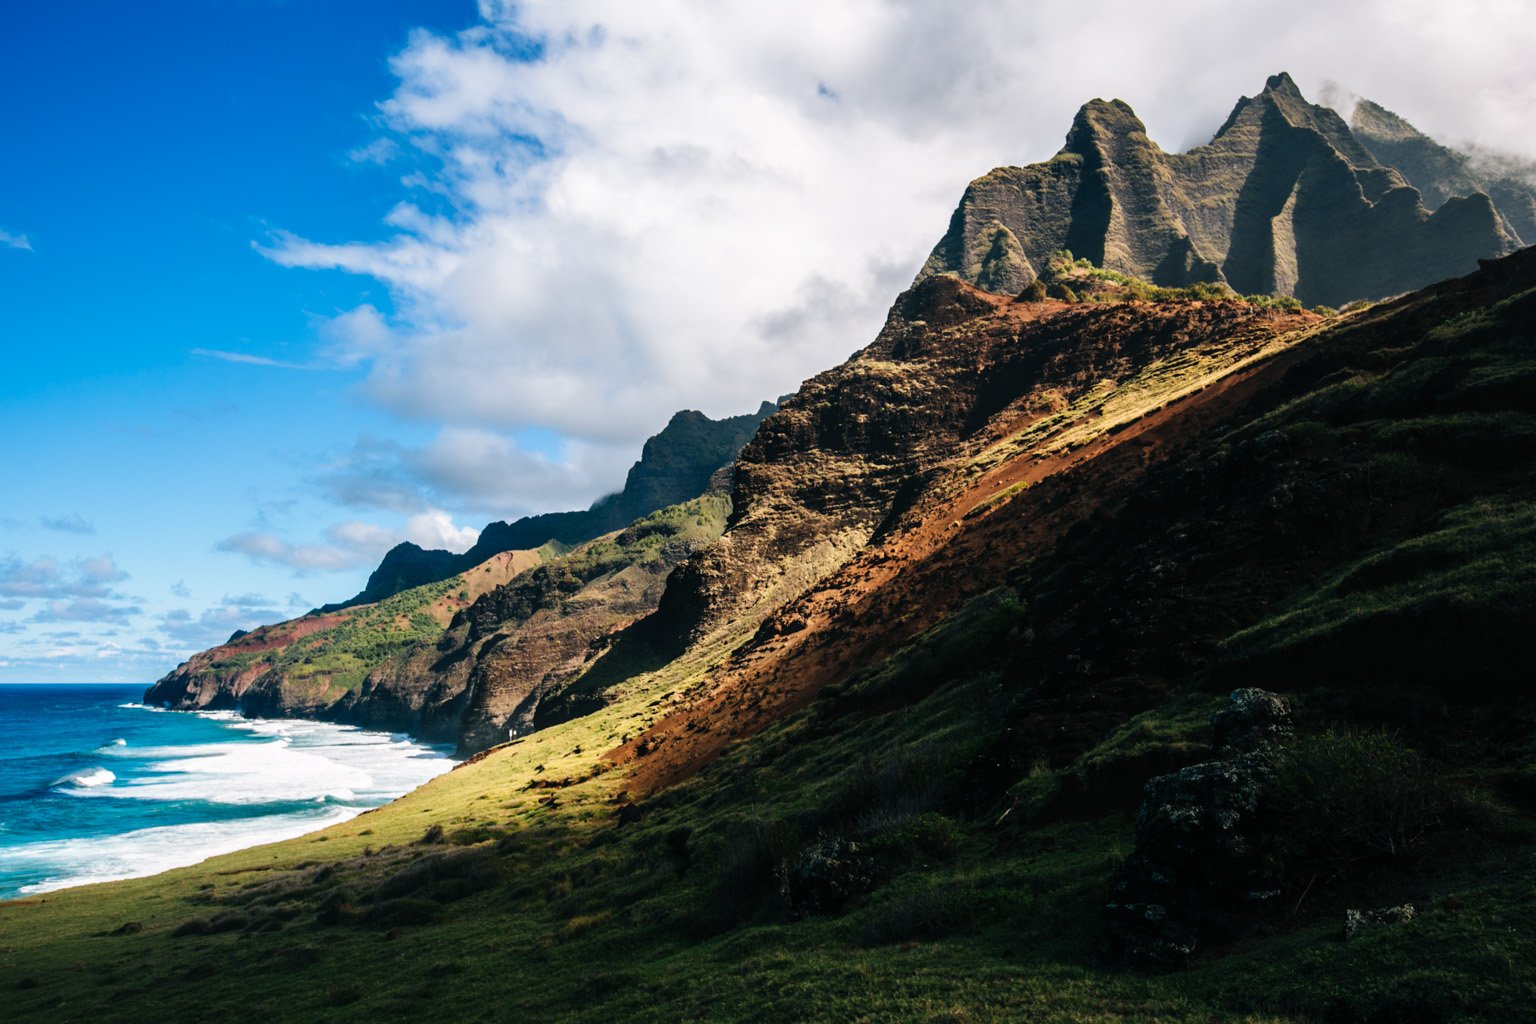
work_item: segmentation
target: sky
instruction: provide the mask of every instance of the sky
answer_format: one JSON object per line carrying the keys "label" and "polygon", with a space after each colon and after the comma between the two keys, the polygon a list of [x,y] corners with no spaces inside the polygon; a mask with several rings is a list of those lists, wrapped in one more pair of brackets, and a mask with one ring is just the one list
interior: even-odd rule
{"label": "sky", "polygon": [[1286,69],[1309,97],[1347,110],[1355,95],[1370,96],[1443,140],[1536,158],[1536,81],[1528,73],[1536,13],[1524,0],[1463,6],[1402,0],[1256,2],[1101,3],[1058,17],[1024,2],[548,0],[518,4],[461,0],[80,0],[0,6],[0,437],[0,681],[146,681],[231,633],[355,594],[385,550],[402,540],[463,551],[488,521],[581,506],[618,487],[644,439],[682,407],[722,416],[748,411],[866,345],[941,233],[967,181],[995,166],[1044,160],[1058,149],[1078,105],[1095,96],[1128,100],[1165,150],[1205,142],[1235,102]]}

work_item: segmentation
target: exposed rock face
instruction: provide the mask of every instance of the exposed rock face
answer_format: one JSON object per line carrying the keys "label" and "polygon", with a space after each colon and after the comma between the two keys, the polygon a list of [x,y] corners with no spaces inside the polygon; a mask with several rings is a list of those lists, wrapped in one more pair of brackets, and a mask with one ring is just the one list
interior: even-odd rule
{"label": "exposed rock face", "polygon": [[936,279],[917,286],[899,298],[877,341],[844,365],[810,379],[769,418],[741,454],[735,470],[732,519],[722,541],[688,560],[669,583],[656,623],[674,650],[726,623],[750,624],[840,565],[866,543],[891,513],[901,488],[953,453],[958,439],[971,430],[980,378],[972,354],[986,340],[973,335],[967,345],[947,346],[940,340],[946,328],[993,310],[992,304],[953,279]]}
{"label": "exposed rock face", "polygon": [[474,567],[501,552],[536,548],[550,541],[575,545],[621,528],[646,515],[704,493],[712,474],[729,464],[754,433],[759,423],[777,408],[772,402],[764,402],[756,412],[715,421],[692,409],[676,413],[662,431],[646,440],[640,459],[629,470],[623,490],[600,499],[587,510],[544,514],[486,525],[475,545],[461,555],[442,550],[427,550],[407,541],[390,550],[370,577],[364,590],[350,600],[319,609],[330,611],[378,601],[411,588],[449,578]]}
{"label": "exposed rock face", "polygon": [[1149,780],[1136,821],[1137,847],[1112,885],[1112,901],[1106,906],[1108,955],[1113,961],[1140,968],[1169,969],[1183,967],[1205,941],[1239,935],[1265,912],[1280,890],[1271,865],[1266,862],[1260,829],[1260,804],[1281,743],[1293,736],[1289,703],[1282,697],[1254,688],[1231,693],[1229,706],[1212,718],[1218,758]]}
{"label": "exposed rock face", "polygon": [[[540,568],[484,597],[455,622],[437,650],[432,673],[460,664],[467,667],[464,707],[459,724],[459,749],[466,755],[504,741],[511,736],[589,712],[604,700],[589,688],[569,688],[601,659],[622,629],[656,609],[670,572],[687,557],[716,540],[724,526],[726,503],[722,494],[680,507],[684,513],[666,520],[655,516],[638,521],[616,536],[611,545],[595,546],[586,557]],[[712,515],[698,516],[704,501],[715,507]]]}
{"label": "exposed rock face", "polygon": [[[1112,464],[1130,480],[1152,461],[1159,446],[1141,436],[1169,415],[1163,405],[1195,390],[1220,409],[1230,368],[1318,322],[1311,314],[1260,309],[1241,302],[1106,303],[1014,302],[942,275],[926,279],[898,298],[878,339],[842,366],[813,378],[767,422],[739,459],[731,525],[720,542],[679,566],[653,620],[703,673],[668,715],[611,753],[615,761],[640,761],[634,790],[658,789],[696,770],[730,744],[803,703],[854,665],[874,663],[980,592],[1002,584],[1016,563],[1098,505],[1066,483],[1072,468]],[[1040,506],[1030,513],[1014,512],[1013,497]]]}
{"label": "exposed rock face", "polygon": [[1455,183],[1453,196],[1436,195],[1432,213],[1404,176],[1377,158],[1334,111],[1307,103],[1287,74],[1273,76],[1258,96],[1241,99],[1211,142],[1183,154],[1167,154],[1151,141],[1130,106],[1119,100],[1094,100],[1079,110],[1062,150],[1046,163],[997,169],[971,183],[918,279],[949,272],[985,290],[1013,294],[1034,278],[1054,251],[1065,249],[1102,267],[1174,287],[1222,281],[1240,293],[1293,295],[1310,306],[1391,295],[1474,269],[1478,258],[1502,255],[1519,245],[1484,190]]}
{"label": "exposed rock face", "polygon": [[384,729],[406,730],[426,740],[455,743],[464,755],[507,740],[511,729],[533,727],[537,715],[560,717],[590,706],[590,698],[562,693],[562,686],[602,654],[614,633],[655,609],[668,574],[679,562],[720,535],[729,506],[720,478],[713,493],[639,519],[628,528],[544,561],[530,552],[502,553],[448,583],[415,588],[376,604],[311,616],[261,629],[193,657],[148,689],[144,701],[180,709],[235,709],[252,716],[315,717]]}
{"label": "exposed rock face", "polygon": [[1481,161],[1436,142],[1400,116],[1371,101],[1362,99],[1355,107],[1350,121],[1353,134],[1378,161],[1399,171],[1409,184],[1420,191],[1427,209],[1436,210],[1453,197],[1484,193],[1495,202],[1508,233],[1521,245],[1536,244],[1536,167],[1506,158],[1488,157]]}

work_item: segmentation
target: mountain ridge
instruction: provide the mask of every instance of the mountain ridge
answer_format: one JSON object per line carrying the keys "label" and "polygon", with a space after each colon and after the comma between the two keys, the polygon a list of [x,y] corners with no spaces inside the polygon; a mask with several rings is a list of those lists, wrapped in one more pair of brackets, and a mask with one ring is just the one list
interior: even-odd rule
{"label": "mountain ridge", "polygon": [[1352,300],[1381,298],[1472,270],[1478,258],[1502,255],[1518,247],[1519,239],[1504,228],[1509,222],[1483,190],[1446,197],[1429,210],[1403,173],[1379,160],[1334,110],[1308,103],[1288,74],[1273,75],[1259,94],[1240,99],[1211,141],[1185,153],[1166,154],[1151,139],[1129,105],[1120,100],[1092,100],[1078,111],[1061,152],[1045,163],[995,169],[971,183],[917,279],[945,272],[999,294],[1015,294],[1036,277],[1051,254],[1066,249],[1096,265],[1170,287],[1222,282],[1240,293],[1293,295],[1307,305],[1341,306]]}
{"label": "mountain ridge", "polygon": [[[1062,155],[1034,168],[1003,169],[953,221],[976,278],[937,268],[897,296],[875,339],[786,398],[703,494],[583,543],[497,554],[472,573],[282,627],[343,631],[343,616],[374,617],[348,641],[400,640],[338,696],[315,662],[297,675],[324,683],[331,708],[438,716],[469,760],[399,801],[321,832],[165,874],[0,905],[0,985],[17,1020],[203,1020],[225,1013],[328,1024],[386,1019],[741,1022],[1391,1021],[1524,1023],[1536,981],[1536,709],[1528,635],[1536,598],[1536,248],[1473,259],[1465,274],[1341,311],[1302,308],[1303,285],[1355,258],[1383,222],[1399,256],[1420,255],[1391,225],[1409,225],[1425,246],[1471,213],[1491,238],[1508,237],[1492,203],[1446,195],[1432,214],[1407,179],[1457,170],[1388,167],[1330,111],[1310,105],[1283,74],[1235,107],[1216,145],[1183,162],[1156,149],[1123,102],[1086,104]],[[982,209],[986,189],[1025,205],[1031,187],[1070,247]],[[279,646],[271,626],[232,640],[236,675]],[[1228,268],[1299,293],[1235,295]],[[1178,206],[1203,187],[1205,221]]]}
{"label": "mountain ridge", "polygon": [[711,475],[732,460],[761,421],[777,407],[765,400],[756,412],[714,421],[696,410],[677,411],[662,430],[645,441],[640,459],[629,468],[622,490],[598,499],[587,510],[536,514],[511,522],[499,521],[488,524],[471,547],[462,553],[422,548],[412,542],[403,542],[388,551],[360,593],[345,601],[316,608],[322,613],[373,603],[410,588],[443,580],[472,568],[501,552],[533,549],[551,541],[575,545],[620,528],[641,517],[704,493]]}

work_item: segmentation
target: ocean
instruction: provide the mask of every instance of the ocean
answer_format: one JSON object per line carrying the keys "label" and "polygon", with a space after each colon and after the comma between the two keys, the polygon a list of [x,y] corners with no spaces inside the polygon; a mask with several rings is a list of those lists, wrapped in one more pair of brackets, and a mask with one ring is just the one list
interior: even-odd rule
{"label": "ocean", "polygon": [[297,836],[347,819],[413,789],[454,765],[446,750],[422,745],[403,736],[302,720],[247,720],[231,712],[174,712],[138,705],[143,685],[0,685],[0,900],[74,885],[146,875],[237,849]]}

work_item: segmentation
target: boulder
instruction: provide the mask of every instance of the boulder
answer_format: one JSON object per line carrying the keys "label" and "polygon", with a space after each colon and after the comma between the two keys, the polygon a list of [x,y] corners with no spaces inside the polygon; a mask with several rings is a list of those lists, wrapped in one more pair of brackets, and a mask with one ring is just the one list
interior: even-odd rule
{"label": "boulder", "polygon": [[826,837],[805,848],[782,865],[779,873],[781,895],[793,914],[799,917],[839,912],[852,898],[868,891],[874,882],[874,866],[872,860],[862,853],[859,844],[837,837]]}
{"label": "boulder", "polygon": [[1203,942],[1226,940],[1250,932],[1278,897],[1280,888],[1275,867],[1265,855],[1260,816],[1261,800],[1274,770],[1275,752],[1293,734],[1288,701],[1266,691],[1247,689],[1231,693],[1228,707],[1213,716],[1218,758],[1149,780],[1136,821],[1136,849],[1113,881],[1107,911],[1106,957],[1114,963],[1143,969],[1166,970],[1184,967]]}
{"label": "boulder", "polygon": [[1230,693],[1228,707],[1216,713],[1211,720],[1214,732],[1214,746],[1218,754],[1242,754],[1275,750],[1294,738],[1291,705],[1285,697],[1256,688],[1245,688]]}

